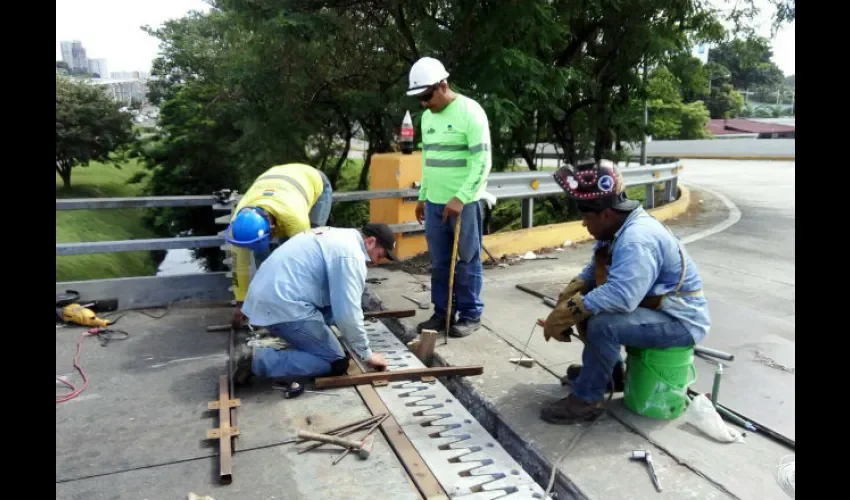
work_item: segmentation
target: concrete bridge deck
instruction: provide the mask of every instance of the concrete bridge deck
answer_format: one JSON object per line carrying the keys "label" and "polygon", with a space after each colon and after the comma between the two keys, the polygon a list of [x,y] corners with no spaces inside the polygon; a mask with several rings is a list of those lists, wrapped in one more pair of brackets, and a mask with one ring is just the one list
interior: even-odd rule
{"label": "concrete bridge deck", "polygon": [[[281,444],[299,428],[322,430],[370,416],[369,411],[354,388],[331,389],[337,398],[306,393],[295,399],[285,399],[266,382],[236,392],[243,405],[236,412],[241,431],[233,461],[233,484],[219,485],[218,442],[205,443],[206,430],[219,426],[217,412],[207,410],[208,401],[217,400],[220,375],[226,374],[228,333],[207,333],[205,325],[227,323],[232,309],[200,304],[174,306],[159,320],[131,310],[114,327],[129,332],[128,340],[110,342],[104,348],[93,338],[84,339],[80,361],[91,381],[87,389],[74,399],[56,406],[56,498],[64,500],[137,499],[185,499],[190,491],[222,500],[349,498],[383,498],[414,499],[421,498],[388,444],[378,432],[372,455],[364,461],[351,454],[335,466],[330,465],[338,450],[333,446],[297,455],[303,445]],[[56,328],[56,371],[78,385],[81,377],[71,374],[76,345],[83,328]],[[162,315],[163,311],[151,310],[149,314]]]}
{"label": "concrete bridge deck", "polygon": [[[297,447],[282,443],[298,427],[322,428],[368,416],[368,410],[353,388],[335,389],[338,398],[306,394],[295,400],[284,400],[265,383],[239,392],[238,424],[242,431],[234,458],[234,484],[219,487],[217,447],[203,444],[207,429],[218,426],[216,414],[206,411],[207,402],[216,399],[218,378],[226,368],[227,335],[205,332],[205,325],[227,322],[231,308],[204,304],[187,304],[172,307],[161,320],[130,311],[115,327],[130,332],[130,338],[101,347],[95,339],[84,339],[81,361],[91,380],[89,388],[73,401],[56,405],[56,499],[185,498],[190,491],[220,500],[291,498],[420,498],[383,436],[376,433],[375,451],[367,462],[351,457],[331,467],[331,453],[297,453]],[[792,452],[761,435],[747,434],[746,444],[717,444],[679,420],[668,422],[651,421],[628,412],[616,398],[607,415],[594,426],[553,426],[538,419],[540,406],[567,393],[557,382],[567,365],[580,359],[580,344],[544,343],[538,329],[528,352],[541,363],[527,370],[508,363],[525,343],[534,320],[550,310],[537,299],[515,288],[520,283],[551,291],[575,274],[589,256],[588,244],[549,254],[558,260],[531,261],[485,271],[485,329],[436,349],[445,364],[484,364],[484,376],[446,382],[456,397],[544,488],[552,465],[557,462],[559,498],[695,498],[786,499],[775,479],[775,465]],[[726,366],[720,401],[794,439],[795,414],[794,235],[794,162],[704,162],[690,160],[681,180],[692,188],[693,209],[670,227],[685,240],[703,274],[715,324],[704,345],[735,353],[738,359]],[[428,302],[428,276],[410,266],[371,269],[370,276],[389,278],[371,288],[366,301],[371,307],[410,308],[402,293]],[[56,328],[57,375],[69,374],[81,328]],[[645,467],[627,460],[633,449],[652,450],[664,491],[655,493]],[[420,311],[418,317],[387,323],[403,339],[431,311]],[[710,391],[713,366],[699,359],[697,390]],[[560,458],[578,433],[584,432],[568,456]]]}

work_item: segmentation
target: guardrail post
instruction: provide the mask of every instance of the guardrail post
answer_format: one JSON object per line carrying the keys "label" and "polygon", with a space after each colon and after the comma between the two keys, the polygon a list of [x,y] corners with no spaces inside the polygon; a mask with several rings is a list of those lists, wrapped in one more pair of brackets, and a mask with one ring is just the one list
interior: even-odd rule
{"label": "guardrail post", "polygon": [[644,209],[650,209],[655,207],[655,183],[650,183],[645,185],[645,196]]}
{"label": "guardrail post", "polygon": [[[403,189],[418,186],[421,181],[421,151],[408,155],[397,153],[377,154],[372,156],[370,171],[370,191],[392,189]],[[416,223],[415,210],[417,199],[390,198],[370,200],[370,222],[393,224]],[[396,234],[396,255],[401,259],[408,258],[426,251],[427,247],[423,231],[419,232]]]}
{"label": "guardrail post", "polygon": [[521,200],[521,228],[529,228],[533,227],[533,222],[534,198],[526,198]]}
{"label": "guardrail post", "polygon": [[675,201],[677,193],[677,181],[678,177],[673,177],[675,178],[665,181],[664,197],[664,201],[668,203],[674,201]]}
{"label": "guardrail post", "polygon": [[[225,228],[218,232],[218,236],[224,237],[226,227],[231,220],[234,208],[238,202],[238,198],[231,197],[230,201],[223,203],[216,203],[212,206],[216,225],[225,225]],[[232,258],[229,251],[229,247],[226,243],[219,247],[224,253],[225,257],[223,261],[224,266],[227,268],[226,275],[230,283],[232,283],[233,270],[232,262]],[[229,284],[228,291],[231,295],[233,291],[233,286]],[[235,298],[230,304],[235,305]]]}

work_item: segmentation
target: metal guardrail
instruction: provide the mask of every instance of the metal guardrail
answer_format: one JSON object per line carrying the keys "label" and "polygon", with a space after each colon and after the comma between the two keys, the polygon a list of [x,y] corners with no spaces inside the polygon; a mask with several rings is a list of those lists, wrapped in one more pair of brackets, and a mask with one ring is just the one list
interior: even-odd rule
{"label": "metal guardrail", "polygon": [[[71,288],[87,298],[117,297],[122,309],[135,309],[163,307],[178,301],[189,300],[232,301],[232,271],[193,273],[180,275],[142,276],[55,283],[57,294]],[[217,226],[227,226],[238,198],[222,203],[213,195],[120,198],[74,199],[56,199],[56,210],[77,210],[167,207],[211,207]],[[519,199],[522,207],[522,227],[531,227],[533,223],[533,199],[562,193],[550,171],[495,173],[488,178],[488,192],[500,200]],[[210,248],[217,247],[227,252],[222,230],[217,235],[116,241],[56,243],[56,256],[135,251]],[[669,161],[665,163],[646,166],[623,166],[622,171],[628,186],[646,185],[646,207],[655,207],[655,185],[663,182],[665,187],[662,194],[664,201],[671,201],[675,198],[679,161]],[[334,202],[401,198],[415,201],[419,189],[400,189],[333,193]],[[395,233],[414,233],[424,231],[424,227],[416,221],[390,225]],[[230,268],[230,259],[224,259],[224,264]]]}
{"label": "metal guardrail", "polygon": [[[495,173],[489,175],[487,191],[499,200],[520,199],[522,204],[522,228],[533,227],[533,202],[535,198],[562,194],[562,190],[554,181],[551,170]],[[222,203],[213,195],[181,196],[157,196],[122,198],[56,199],[56,210],[118,209],[162,207],[196,207],[209,206],[220,214],[216,219],[216,223],[226,225],[231,211],[238,198],[228,203]],[[154,250],[187,249],[218,247],[224,245],[223,235],[201,236],[113,241],[62,243],[56,243],[56,256],[64,256],[86,254]],[[668,202],[675,198],[677,191],[677,175],[681,165],[678,160],[661,164],[620,168],[628,186],[646,185],[646,208],[655,207],[655,185],[662,182],[665,186],[662,195],[663,201]],[[396,198],[415,199],[419,193],[417,188],[346,192],[334,192],[333,197],[334,202],[344,202]],[[416,222],[390,225],[395,233],[411,233],[424,231],[424,226]]]}

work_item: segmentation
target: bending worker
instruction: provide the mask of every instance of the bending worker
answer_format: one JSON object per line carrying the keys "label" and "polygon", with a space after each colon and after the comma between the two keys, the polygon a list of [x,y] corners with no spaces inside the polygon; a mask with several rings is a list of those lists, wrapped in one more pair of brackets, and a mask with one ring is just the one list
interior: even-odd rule
{"label": "bending worker", "polygon": [[258,177],[241,199],[236,208],[230,224],[225,233],[225,239],[230,245],[233,273],[232,284],[237,306],[233,319],[234,327],[238,328],[244,318],[240,310],[241,305],[245,298],[251,278],[261,264],[270,254],[273,249],[291,236],[314,227],[324,226],[327,222],[332,204],[332,189],[329,181],[323,172],[308,165],[293,163],[273,167]]}
{"label": "bending worker", "polygon": [[661,223],[645,211],[638,201],[627,199],[623,178],[612,162],[604,160],[599,163],[585,163],[577,167],[565,166],[556,172],[555,179],[568,196],[576,200],[585,227],[597,241],[591,261],[560,294],[557,305],[545,320],[537,320],[544,328],[544,338],[569,342],[571,327],[576,326],[584,346],[581,365],[569,366],[566,377],[573,387],[570,395],[543,408],[541,418],[549,423],[566,424],[594,418],[600,413],[609,380],[617,391],[623,390],[621,346],[641,348],[691,347],[703,340],[711,325],[707,302],[702,293],[703,283],[696,266],[679,240]]}
{"label": "bending worker", "polygon": [[306,378],[329,375],[336,376],[347,372],[349,358],[328,325],[335,323],[358,357],[372,367],[381,370],[388,365],[380,354],[372,352],[363,321],[362,300],[367,271],[367,263],[376,264],[383,258],[394,260],[395,239],[392,231],[386,224],[368,224],[361,229],[320,227],[294,236],[276,250],[257,272],[249,287],[242,309],[252,325],[266,326],[271,334],[281,338],[289,344],[287,349],[241,346],[234,376],[234,381],[243,384],[253,375],[270,378]]}
{"label": "bending worker", "polygon": [[[447,315],[451,315],[452,324],[449,336],[464,337],[479,329],[483,306],[481,295],[483,276],[481,253],[483,235],[481,197],[486,188],[492,162],[489,123],[485,110],[474,100],[450,90],[446,79],[449,75],[441,62],[428,56],[418,60],[410,70],[408,96],[413,96],[426,108],[421,119],[423,151],[422,156],[422,178],[416,214],[417,221],[425,224],[426,241],[431,259],[431,291],[434,313],[432,317],[416,326],[418,330],[431,329],[445,333]],[[454,280],[453,311],[447,311],[449,292],[449,275],[454,243],[454,231],[459,216],[461,223]]]}

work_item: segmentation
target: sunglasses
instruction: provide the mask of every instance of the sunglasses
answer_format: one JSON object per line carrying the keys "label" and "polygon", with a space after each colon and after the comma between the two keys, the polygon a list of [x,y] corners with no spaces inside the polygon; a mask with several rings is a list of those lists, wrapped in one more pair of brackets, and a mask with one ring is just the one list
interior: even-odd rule
{"label": "sunglasses", "polygon": [[433,98],[434,94],[439,88],[441,84],[437,84],[427,89],[424,93],[415,96],[420,102],[425,103],[429,102]]}

